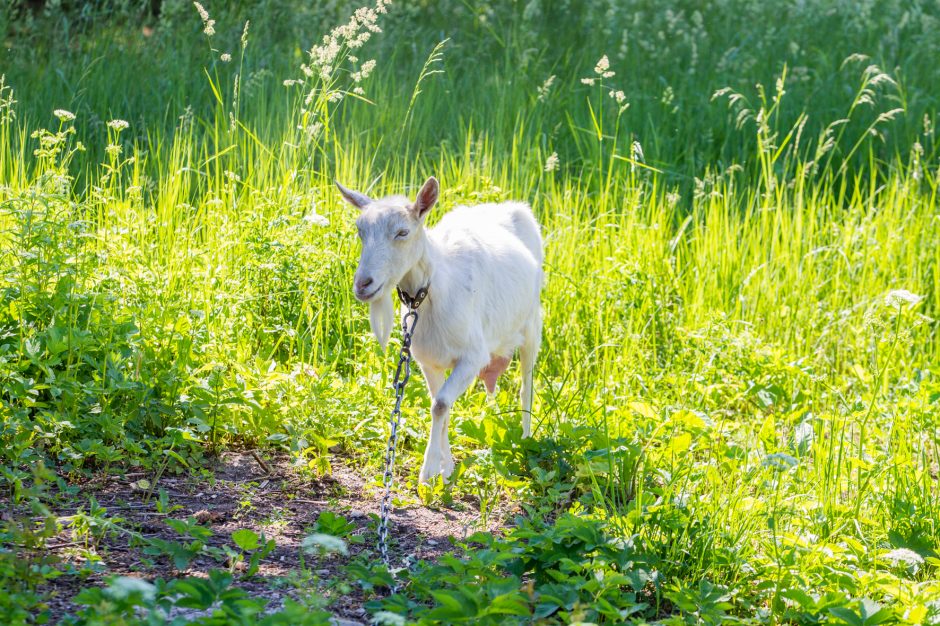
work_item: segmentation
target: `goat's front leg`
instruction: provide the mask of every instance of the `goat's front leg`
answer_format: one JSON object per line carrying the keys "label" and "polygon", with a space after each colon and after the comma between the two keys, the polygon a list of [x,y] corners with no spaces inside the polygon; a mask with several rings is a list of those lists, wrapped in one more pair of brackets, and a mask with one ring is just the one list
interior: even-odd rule
{"label": "goat's front leg", "polygon": [[[445,370],[430,366],[421,365],[421,368],[425,378],[430,396],[432,411],[435,401],[442,386],[445,380]],[[441,468],[453,467],[453,458],[450,452],[449,446],[445,445],[440,448],[441,452]],[[446,431],[448,427],[446,422],[443,427],[444,431],[442,440],[446,443]],[[432,421],[432,436],[434,436],[435,427]],[[426,459],[428,453],[426,452]]]}
{"label": "goat's front leg", "polygon": [[445,380],[445,370],[422,364],[420,366],[425,379],[432,402],[436,397]]}
{"label": "goat's front leg", "polygon": [[481,356],[475,355],[471,357],[466,357],[457,362],[450,375],[439,389],[432,402],[432,425],[422,468],[419,477],[420,482],[426,483],[438,475],[443,475],[446,480],[454,471],[454,462],[450,449],[448,428],[451,408],[456,399],[466,391],[474,381],[478,371],[488,360],[488,355]]}

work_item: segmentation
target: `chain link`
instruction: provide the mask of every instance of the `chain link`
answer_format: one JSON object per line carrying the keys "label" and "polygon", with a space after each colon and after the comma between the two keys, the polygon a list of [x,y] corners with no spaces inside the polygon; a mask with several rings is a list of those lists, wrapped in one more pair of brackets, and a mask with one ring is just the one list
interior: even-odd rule
{"label": "chain link", "polygon": [[[381,502],[378,532],[378,545],[381,558],[389,572],[392,572],[388,551],[388,526],[391,507],[391,493],[394,480],[394,470],[398,433],[401,422],[401,408],[405,387],[410,377],[412,357],[411,346],[414,330],[418,320],[417,308],[427,295],[428,287],[422,287],[413,297],[399,288],[398,293],[400,300],[409,308],[402,320],[402,342],[393,382],[395,401],[389,422],[390,429],[385,458],[385,467],[383,477],[384,494]],[[398,584],[393,581],[392,592],[397,592]]]}

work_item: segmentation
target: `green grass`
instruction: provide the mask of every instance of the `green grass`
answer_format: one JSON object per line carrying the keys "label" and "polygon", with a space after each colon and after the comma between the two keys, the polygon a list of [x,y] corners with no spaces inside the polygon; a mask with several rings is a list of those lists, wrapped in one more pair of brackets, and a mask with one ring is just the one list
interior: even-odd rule
{"label": "green grass", "polygon": [[[503,539],[470,548],[462,561],[427,565],[413,573],[409,590],[371,605],[430,623],[578,622],[940,624],[939,378],[940,215],[937,202],[938,12],[930,3],[714,3],[581,2],[393,6],[363,50],[344,49],[328,71],[303,78],[306,51],[355,8],[252,3],[217,14],[216,35],[207,39],[195,8],[169,1],[157,22],[136,11],[30,14],[1,8],[8,43],[0,53],[6,88],[0,90],[0,488],[9,493],[11,514],[0,528],[0,611],[29,604],[38,546],[46,535],[16,508],[31,503],[39,516],[56,486],[87,473],[134,466],[159,475],[195,468],[225,446],[282,447],[315,472],[328,472],[336,455],[377,476],[384,444],[394,346],[380,353],[349,287],[357,256],[353,212],[331,187],[333,178],[374,193],[412,193],[429,173],[443,182],[439,214],[458,203],[520,198],[532,202],[546,242],[545,332],[537,374],[535,441],[520,442],[515,366],[502,384],[496,411],[475,388],[457,403],[454,422],[458,477],[423,496],[438,506],[464,494],[478,498],[482,516],[509,499],[526,511]],[[412,495],[429,420],[426,396],[418,380],[409,390],[400,492]],[[331,102],[330,91],[353,89],[352,73],[373,57],[379,62],[358,93]],[[353,584],[382,585],[382,574],[360,563],[348,575]],[[605,53],[614,76],[593,69]],[[75,113],[75,120],[56,120],[59,107]],[[108,127],[110,119],[128,120],[126,131]],[[625,92],[625,108],[608,91]]]}

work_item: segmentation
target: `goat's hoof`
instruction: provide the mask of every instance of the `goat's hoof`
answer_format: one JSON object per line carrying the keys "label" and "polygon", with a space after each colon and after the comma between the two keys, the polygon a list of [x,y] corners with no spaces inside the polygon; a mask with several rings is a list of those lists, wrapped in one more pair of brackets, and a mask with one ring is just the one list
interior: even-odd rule
{"label": "goat's hoof", "polygon": [[442,461],[440,474],[444,478],[445,482],[448,482],[455,469],[455,465],[452,457],[448,457],[450,458],[446,458]]}
{"label": "goat's hoof", "polygon": [[425,462],[419,474],[419,483],[424,484],[430,484],[436,477],[441,476],[446,482],[453,473],[455,468],[454,460],[451,458],[449,459],[442,459],[435,462]]}
{"label": "goat's hoof", "polygon": [[419,483],[424,484],[429,484],[437,476],[442,474],[441,463],[439,460],[435,462],[431,462],[425,461],[419,474]]}

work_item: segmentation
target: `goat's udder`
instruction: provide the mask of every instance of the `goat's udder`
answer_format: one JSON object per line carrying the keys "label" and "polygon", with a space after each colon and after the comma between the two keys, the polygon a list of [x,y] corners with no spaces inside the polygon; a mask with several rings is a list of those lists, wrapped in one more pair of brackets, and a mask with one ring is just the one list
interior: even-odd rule
{"label": "goat's udder", "polygon": [[488,393],[491,394],[495,392],[497,381],[500,375],[504,373],[510,364],[510,358],[499,356],[492,356],[490,363],[479,372],[479,378],[483,381]]}

